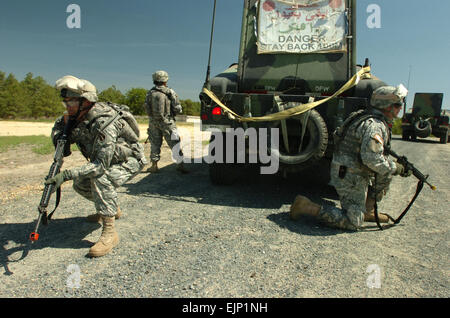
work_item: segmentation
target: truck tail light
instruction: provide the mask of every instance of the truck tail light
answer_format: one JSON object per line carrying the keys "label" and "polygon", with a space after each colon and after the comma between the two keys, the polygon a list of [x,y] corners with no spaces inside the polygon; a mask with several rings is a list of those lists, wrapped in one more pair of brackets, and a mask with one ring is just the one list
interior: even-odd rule
{"label": "truck tail light", "polygon": [[222,111],[221,107],[214,107],[212,110],[212,115],[222,115]]}

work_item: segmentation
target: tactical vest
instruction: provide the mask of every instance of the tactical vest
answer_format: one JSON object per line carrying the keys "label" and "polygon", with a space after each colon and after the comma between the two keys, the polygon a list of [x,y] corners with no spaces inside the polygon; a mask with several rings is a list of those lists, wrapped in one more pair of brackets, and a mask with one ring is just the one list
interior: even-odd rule
{"label": "tactical vest", "polygon": [[114,104],[109,102],[97,102],[94,106],[87,114],[85,120],[76,127],[72,132],[73,139],[77,144],[84,157],[89,160],[92,160],[96,150],[92,148],[98,139],[104,137],[104,129],[118,121],[120,127],[114,153],[113,163],[117,163],[125,160],[129,156],[142,157],[134,152],[138,144],[140,134],[138,124],[127,106]]}
{"label": "tactical vest", "polygon": [[151,118],[153,115],[152,100],[153,96],[152,95],[156,92],[162,93],[162,94],[166,95],[169,100],[169,107],[165,109],[164,110],[164,115],[170,115],[171,117],[175,117],[176,113],[175,108],[177,103],[176,98],[172,89],[169,88],[164,86],[156,86],[149,90],[149,91],[147,95],[148,113]]}
{"label": "tactical vest", "polygon": [[370,169],[363,165],[361,157],[361,151],[362,137],[357,135],[357,131],[360,126],[369,119],[372,118],[382,121],[388,132],[386,145],[390,145],[390,130],[382,114],[375,114],[365,110],[361,110],[351,114],[345,121],[342,126],[338,127],[333,134],[335,147],[333,157],[334,161],[342,165],[360,172],[370,173]]}

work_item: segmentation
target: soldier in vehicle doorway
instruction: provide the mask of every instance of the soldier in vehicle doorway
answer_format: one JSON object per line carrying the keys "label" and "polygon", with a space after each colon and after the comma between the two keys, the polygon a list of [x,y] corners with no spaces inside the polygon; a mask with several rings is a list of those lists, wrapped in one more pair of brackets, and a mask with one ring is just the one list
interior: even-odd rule
{"label": "soldier in vehicle doorway", "polygon": [[[166,86],[169,78],[168,73],[164,71],[157,71],[152,75],[154,86],[147,94],[145,104],[146,111],[149,117],[149,128],[147,130],[151,147],[150,158],[152,165],[147,170],[147,172],[155,173],[159,171],[157,163],[160,159],[160,155],[163,137],[173,152],[176,145],[180,143],[180,137],[175,122],[175,115],[182,113],[182,108],[177,95],[174,90]],[[182,162],[183,155],[180,144],[179,152],[177,156],[181,162],[177,164],[177,170],[182,173],[188,173]]]}
{"label": "soldier in vehicle doorway", "polygon": [[[368,110],[364,110],[353,113],[335,133],[335,148],[331,165],[331,184],[334,186],[339,196],[342,210],[331,206],[321,206],[300,195],[295,198],[290,210],[291,219],[296,220],[305,215],[312,216],[323,222],[329,226],[347,230],[357,230],[361,228],[364,221],[375,221],[374,210],[375,202],[379,202],[387,192],[393,175],[398,175],[405,177],[411,176],[411,171],[405,170],[404,166],[384,154],[384,147],[390,145],[391,131],[389,126],[398,115],[403,105],[403,101],[407,94],[407,90],[402,84],[397,87],[385,86],[376,89],[373,93],[370,101],[372,108]],[[390,220],[386,214],[379,214],[380,222],[386,223]]]}

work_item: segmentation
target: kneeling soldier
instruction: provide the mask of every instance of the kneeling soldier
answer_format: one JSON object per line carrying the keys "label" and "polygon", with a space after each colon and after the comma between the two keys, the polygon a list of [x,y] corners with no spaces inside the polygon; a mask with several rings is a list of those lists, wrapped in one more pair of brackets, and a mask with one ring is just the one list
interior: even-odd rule
{"label": "kneeling soldier", "polygon": [[[405,177],[411,175],[411,171],[405,171],[405,167],[384,154],[384,147],[390,145],[391,131],[389,125],[398,115],[403,105],[403,100],[408,91],[401,84],[399,87],[385,86],[379,88],[374,91],[371,98],[372,110],[355,112],[347,119],[342,127],[337,130],[335,147],[330,171],[331,183],[335,188],[339,196],[342,209],[329,206],[321,206],[314,203],[304,196],[297,196],[291,207],[290,214],[291,219],[296,220],[303,215],[313,216],[330,226],[348,230],[356,230],[360,229],[364,221],[375,221],[374,212],[375,201],[379,202],[387,192],[393,175],[398,175]],[[388,216],[380,213],[380,221],[385,223],[389,221]]]}

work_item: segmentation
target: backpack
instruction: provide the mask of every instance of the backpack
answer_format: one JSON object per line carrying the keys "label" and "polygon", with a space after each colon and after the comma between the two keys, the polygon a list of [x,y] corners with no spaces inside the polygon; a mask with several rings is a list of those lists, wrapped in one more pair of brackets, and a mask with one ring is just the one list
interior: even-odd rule
{"label": "backpack", "polygon": [[352,124],[356,122],[355,131],[361,123],[370,118],[375,118],[380,120],[387,126],[384,118],[378,115],[371,113],[366,109],[364,109],[351,113],[350,115],[344,122],[341,126],[337,127],[333,133],[333,138],[336,149],[340,146],[339,145],[345,137],[347,133],[349,128]]}
{"label": "backpack", "polygon": [[140,133],[138,124],[136,120],[130,111],[128,106],[115,104],[110,102],[105,103],[101,103],[103,107],[102,111],[97,112],[91,117],[88,125],[90,126],[95,120],[101,117],[109,117],[109,119],[99,128],[95,139],[110,125],[120,119],[123,119],[129,125],[124,125],[118,137],[122,138],[131,144],[139,142]]}

